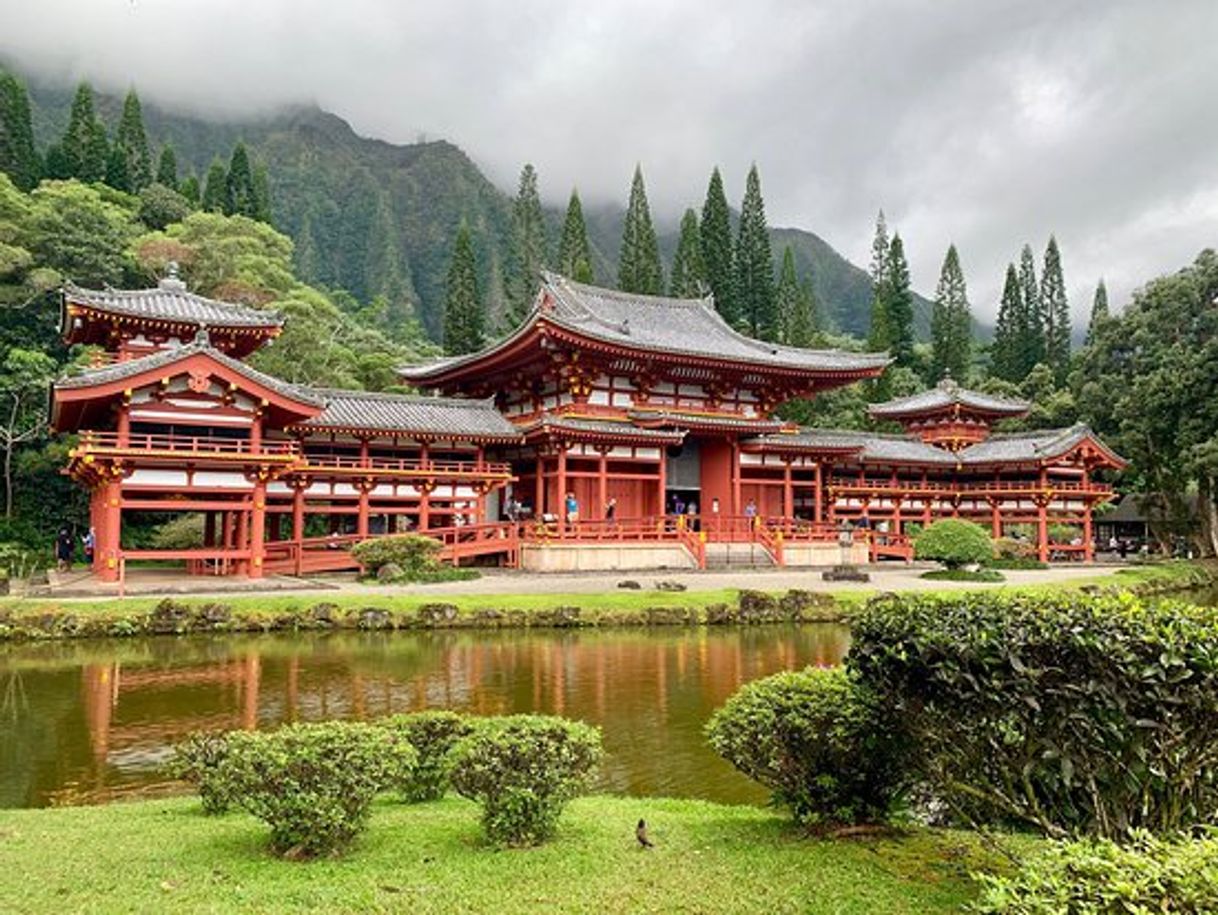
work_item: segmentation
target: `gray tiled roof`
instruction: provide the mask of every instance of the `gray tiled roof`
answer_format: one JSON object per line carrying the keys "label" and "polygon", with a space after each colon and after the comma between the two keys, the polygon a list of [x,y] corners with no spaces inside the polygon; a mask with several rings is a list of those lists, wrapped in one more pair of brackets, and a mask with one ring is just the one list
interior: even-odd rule
{"label": "gray tiled roof", "polygon": [[633,420],[640,422],[651,422],[680,427],[696,427],[709,425],[718,427],[766,430],[771,429],[777,432],[788,427],[788,423],[778,419],[747,418],[742,416],[689,414],[674,410],[630,410],[627,415]]}
{"label": "gray tiled roof", "polygon": [[118,381],[172,365],[192,355],[205,354],[240,375],[289,399],[320,407],[324,401],[309,389],[288,383],[260,371],[239,360],[233,358],[211,346],[205,333],[199,333],[193,342],[184,346],[159,350],[149,355],[83,371],[78,374],[64,377],[55,382],[55,387],[62,389],[89,387]]}
{"label": "gray tiled roof", "polygon": [[458,438],[468,437],[491,438],[504,441],[519,441],[521,432],[501,415],[491,400],[462,399],[427,396],[309,388],[305,390],[324,401],[324,408],[320,414],[299,424],[300,428],[350,429],[391,432],[395,431]]}
{"label": "gray tiled roof", "polygon": [[[548,295],[554,306],[543,313],[537,309],[509,340],[517,339],[541,316],[561,327],[593,339],[629,347],[695,357],[711,357],[758,367],[771,367],[822,372],[852,372],[881,369],[891,361],[886,354],[853,353],[837,350],[811,350],[754,340],[732,329],[716,312],[712,298],[688,299],[634,294],[577,283],[559,275],[546,272],[538,302]],[[406,378],[425,379],[451,367],[473,363],[504,345],[504,340],[478,353],[442,359],[402,369]]]}
{"label": "gray tiled roof", "polygon": [[961,451],[960,458],[964,464],[976,464],[1010,462],[1035,462],[1060,456],[1089,438],[1099,443],[1117,463],[1126,463],[1123,459],[1104,444],[1086,424],[1078,424],[1065,429],[1040,430],[1022,433],[996,434]]}
{"label": "gray tiled roof", "polygon": [[143,290],[85,289],[69,283],[64,286],[65,300],[103,311],[150,319],[216,327],[268,327],[281,326],[284,322],[283,316],[277,312],[257,309],[211,299],[189,292],[182,281],[167,277],[156,288]]}
{"label": "gray tiled roof", "polygon": [[831,450],[856,449],[856,458],[865,462],[888,463],[910,463],[949,466],[957,466],[956,457],[951,453],[907,436],[844,430],[803,429],[798,433],[760,436],[744,442],[775,447],[814,450]]}
{"label": "gray tiled roof", "polygon": [[945,378],[935,387],[910,396],[872,405],[869,411],[874,417],[894,417],[949,408],[957,404],[983,412],[1011,415],[1026,413],[1031,406],[1026,402],[993,396],[962,388],[952,378]]}
{"label": "gray tiled roof", "polygon": [[684,435],[684,431],[667,429],[645,429],[627,423],[609,420],[599,420],[560,416],[544,416],[521,427],[522,432],[530,432],[545,428],[550,429],[628,437],[641,440],[653,440],[663,442],[679,441]]}

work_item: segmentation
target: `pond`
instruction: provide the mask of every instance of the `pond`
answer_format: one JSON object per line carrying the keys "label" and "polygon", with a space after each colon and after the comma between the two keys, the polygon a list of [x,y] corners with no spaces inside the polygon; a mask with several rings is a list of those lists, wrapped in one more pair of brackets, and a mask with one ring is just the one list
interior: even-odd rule
{"label": "pond", "polygon": [[848,630],[838,625],[817,624],[742,628],[289,634],[271,636],[173,637],[0,646],[0,807],[34,807],[98,802],[181,790],[160,772],[174,742],[192,731],[274,727],[285,722],[338,718],[371,719],[392,713],[444,707],[480,715],[537,712],[579,718],[603,728],[607,756],[598,788],[615,793],[693,797],[725,802],[764,803],[766,793],[731,769],[708,748],[701,731],[707,719],[741,684],[779,670],[839,663],[849,644]]}

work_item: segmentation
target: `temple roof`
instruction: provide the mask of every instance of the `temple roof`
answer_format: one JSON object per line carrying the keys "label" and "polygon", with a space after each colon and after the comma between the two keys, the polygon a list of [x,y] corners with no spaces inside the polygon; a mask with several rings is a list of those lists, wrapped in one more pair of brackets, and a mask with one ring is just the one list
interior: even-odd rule
{"label": "temple roof", "polygon": [[891,361],[886,354],[850,353],[838,350],[809,350],[756,340],[733,330],[715,310],[712,298],[690,299],[635,294],[586,285],[547,271],[532,312],[521,327],[507,339],[475,353],[404,368],[402,372],[408,378],[425,381],[459,367],[474,364],[526,335],[539,320],[583,337],[629,349],[733,362],[748,367],[767,367],[815,372],[876,372]]}
{"label": "temple roof", "polygon": [[961,451],[960,458],[965,464],[1036,462],[1062,456],[1085,441],[1090,441],[1104,451],[1116,465],[1123,466],[1126,460],[1112,450],[1085,424],[1077,424],[1069,428],[994,435]]}
{"label": "temple roof", "polygon": [[579,418],[560,415],[545,415],[520,427],[521,431],[528,435],[544,432],[568,432],[583,436],[611,439],[623,439],[663,444],[676,444],[683,440],[685,433],[681,430],[640,428],[627,422]]}
{"label": "temple roof", "polygon": [[519,442],[521,435],[517,428],[500,414],[491,400],[480,400],[328,389],[298,388],[322,400],[324,407],[320,414],[297,424],[293,428],[356,431],[401,432],[405,434],[460,439],[490,439],[506,442]]}
{"label": "temple roof", "polygon": [[977,412],[999,416],[1016,416],[1027,412],[1031,406],[1027,402],[998,397],[960,387],[958,383],[949,376],[940,381],[935,387],[910,396],[872,405],[869,409],[870,414],[877,418],[901,418],[936,413],[958,406]]}
{"label": "temple roof", "polygon": [[280,327],[284,322],[284,317],[277,312],[257,309],[207,298],[188,291],[184,282],[172,275],[161,280],[157,287],[143,290],[86,289],[67,282],[63,290],[65,301],[100,311],[150,320],[211,327],[236,327],[259,328]]}
{"label": "temple roof", "polygon": [[627,416],[633,421],[644,426],[654,426],[677,427],[691,429],[722,429],[756,433],[777,432],[793,428],[793,424],[779,419],[766,419],[754,417],[736,416],[730,414],[682,412],[676,409],[635,409],[628,410]]}

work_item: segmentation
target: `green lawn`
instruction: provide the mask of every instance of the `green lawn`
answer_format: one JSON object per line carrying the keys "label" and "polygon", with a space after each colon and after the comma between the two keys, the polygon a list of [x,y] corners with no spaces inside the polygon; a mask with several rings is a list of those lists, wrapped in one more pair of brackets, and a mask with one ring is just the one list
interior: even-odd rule
{"label": "green lawn", "polygon": [[[326,912],[499,913],[591,912],[806,913],[928,913],[953,911],[976,894],[969,872],[1000,865],[970,833],[920,830],[885,838],[822,840],[805,838],[773,811],[681,800],[594,797],[572,803],[552,844],[529,850],[497,850],[481,842],[476,806],[456,798],[414,807],[386,801],[377,804],[369,830],[344,857],[304,863],[280,861],[266,853],[264,825],[238,812],[219,818],[204,818],[195,799],[175,799],[93,807],[0,812],[0,911],[9,912]],[[640,816],[647,818],[655,848],[646,852],[636,846],[632,828]]]}

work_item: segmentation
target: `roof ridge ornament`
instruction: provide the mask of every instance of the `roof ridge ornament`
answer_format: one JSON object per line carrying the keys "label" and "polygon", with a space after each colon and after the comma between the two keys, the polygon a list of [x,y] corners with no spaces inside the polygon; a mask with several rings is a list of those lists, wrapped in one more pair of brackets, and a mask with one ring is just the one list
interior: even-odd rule
{"label": "roof ridge ornament", "polygon": [[171,260],[166,263],[166,275],[158,282],[158,287],[163,290],[173,292],[186,292],[186,284],[179,278],[179,266],[177,261]]}
{"label": "roof ridge ornament", "polygon": [[200,323],[192,342],[193,345],[210,347],[211,343],[209,331],[206,323]]}

